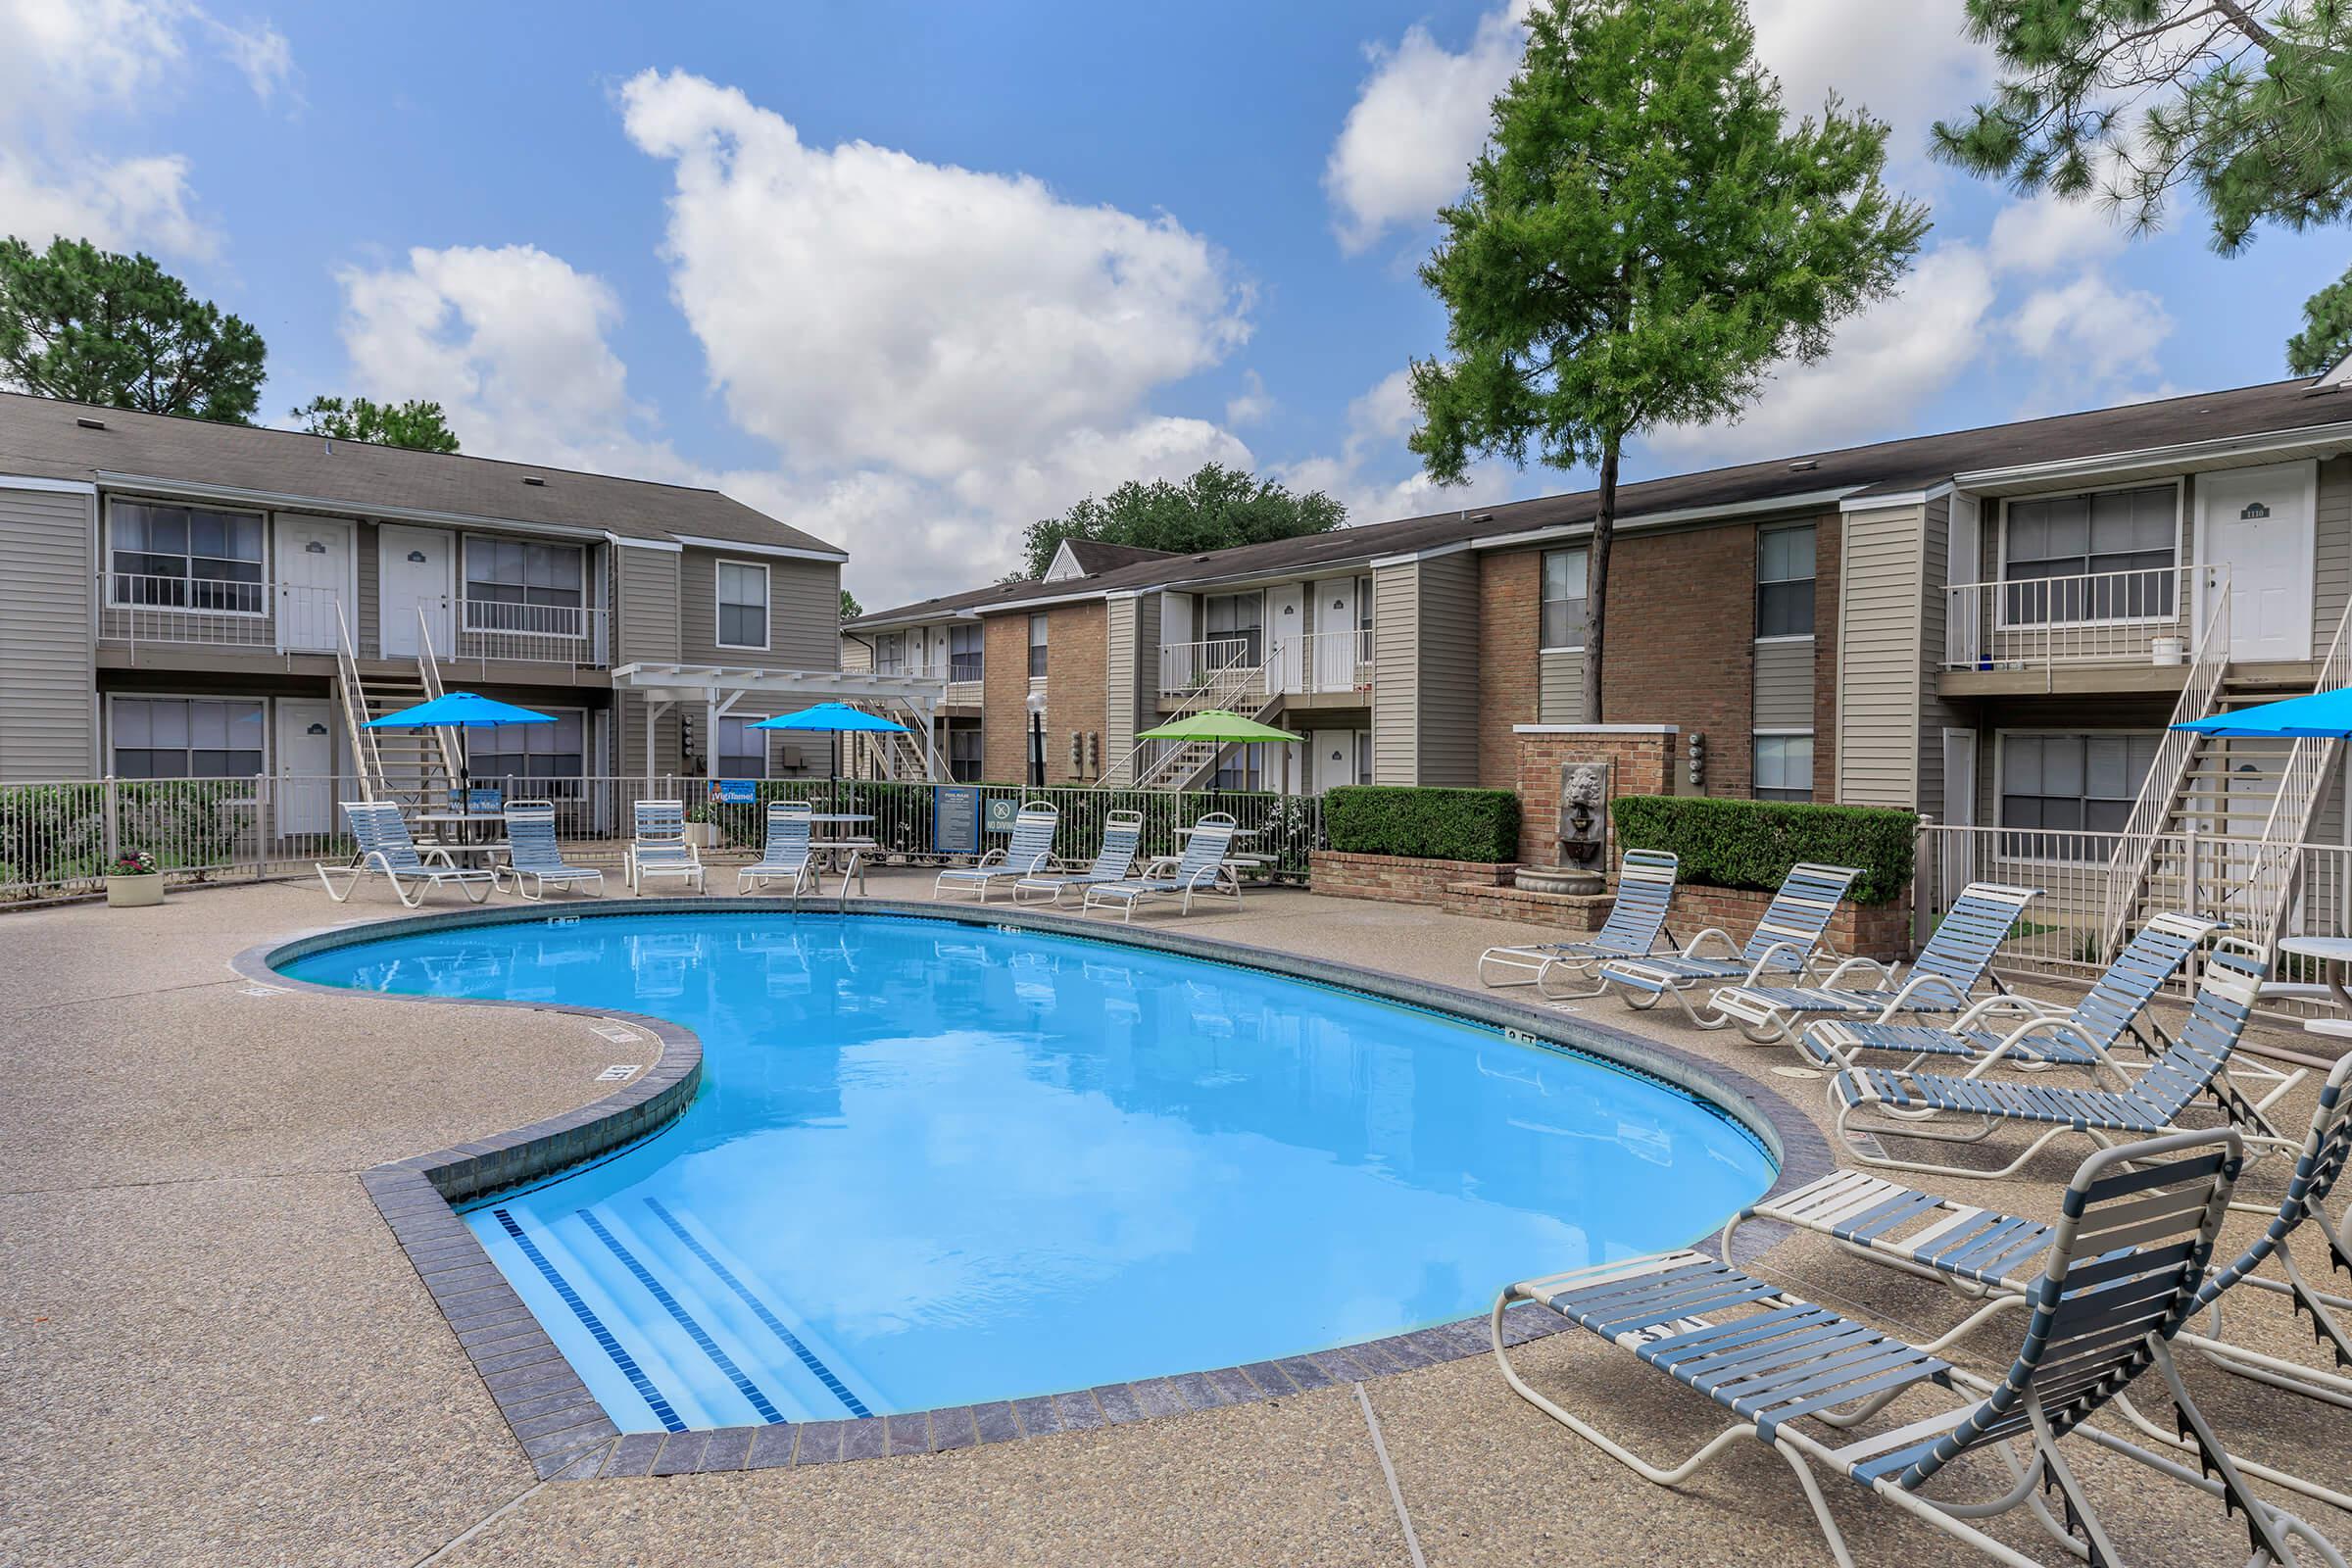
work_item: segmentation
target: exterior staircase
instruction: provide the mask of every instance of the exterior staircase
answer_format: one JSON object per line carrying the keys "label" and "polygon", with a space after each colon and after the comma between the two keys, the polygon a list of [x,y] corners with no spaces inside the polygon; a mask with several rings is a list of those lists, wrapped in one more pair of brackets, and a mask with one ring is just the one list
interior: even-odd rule
{"label": "exterior staircase", "polygon": [[344,624],[338,649],[336,698],[358,766],[361,796],[368,801],[390,801],[416,808],[443,805],[457,787],[462,755],[455,730],[368,729],[367,722],[444,694],[429,640],[420,643],[416,672],[363,678],[348,625]]}
{"label": "exterior staircase", "polygon": [[[1155,724],[1213,710],[1223,710],[1266,723],[1279,711],[1284,698],[1272,673],[1280,653],[1271,650],[1254,661],[1244,654],[1211,670],[1156,720]],[[1094,787],[1180,791],[1203,788],[1226,748],[1226,743],[1139,741],[1130,753],[1102,774]]]}

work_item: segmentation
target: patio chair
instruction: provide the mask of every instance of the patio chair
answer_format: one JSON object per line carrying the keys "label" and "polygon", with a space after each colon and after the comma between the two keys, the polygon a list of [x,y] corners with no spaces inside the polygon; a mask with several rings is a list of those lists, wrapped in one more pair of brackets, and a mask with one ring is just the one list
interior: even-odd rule
{"label": "patio chair", "polygon": [[[1543,996],[1562,1000],[1597,995],[1602,988],[1596,977],[1600,963],[1613,958],[1645,956],[1656,951],[1679,874],[1679,857],[1671,852],[1629,850],[1624,853],[1614,900],[1605,923],[1590,940],[1489,948],[1478,960],[1479,979],[1490,988],[1533,984]],[[1554,970],[1564,971],[1590,989],[1553,992],[1545,983]]]}
{"label": "patio chair", "polygon": [[[807,801],[771,801],[766,807],[763,850],[759,861],[738,870],[738,893],[764,888],[772,881],[789,881],[792,896],[818,891],[819,883],[811,843],[813,808]],[[845,871],[844,890],[846,895],[848,875]],[[852,859],[854,865],[858,852],[853,851]]]}
{"label": "patio chair", "polygon": [[639,800],[633,807],[633,835],[626,853],[626,880],[632,891],[642,893],[647,880],[668,877],[688,883],[698,893],[707,891],[705,873],[697,848],[686,839],[683,801],[676,800]]}
{"label": "patio chair", "polygon": [[[2174,1130],[2178,1116],[2200,1098],[2209,1098],[2233,1126],[2260,1149],[2284,1143],[2265,1119],[2271,1106],[2302,1078],[2301,1071],[2282,1073],[2265,1099],[2251,1102],[2228,1081],[2228,1069],[2268,970],[2267,960],[2249,945],[2225,941],[2208,957],[2187,1018],[2171,1048],[2119,1090],[2070,1087],[1849,1066],[1831,1079],[1829,1096],[1838,1133],[1852,1157],[1866,1164],[1987,1181],[2015,1175],[2042,1147],[2072,1132],[2111,1146],[2115,1135],[2149,1138]],[[1858,1132],[1955,1144],[1978,1144],[2002,1127],[2017,1123],[2048,1127],[2008,1164],[1994,1171],[1936,1164],[1876,1152],[1876,1138],[1857,1143]],[[1857,1125],[1854,1117],[1861,1111],[1878,1112],[1879,1120]]]}
{"label": "patio chair", "polygon": [[[2058,1233],[2052,1225],[1925,1193],[1866,1172],[1841,1170],[1744,1208],[1723,1228],[1720,1251],[1729,1257],[1738,1228],[1753,1219],[1776,1221],[1837,1241],[1873,1261],[1949,1285],[1961,1295],[1990,1299],[1927,1348],[1939,1350],[2002,1309],[2022,1304]],[[2325,1257],[2318,1276],[2324,1284],[2335,1268],[2352,1275],[2352,1213],[2331,1220],[2324,1206],[2352,1156],[2352,1057],[2344,1057],[2324,1082],[2291,1177],[2265,1229],[2232,1261],[2206,1274],[2187,1321],[2210,1311],[2210,1333],[2179,1332],[2175,1339],[2228,1371],[2330,1403],[2352,1405],[2352,1377],[2319,1370],[2223,1339],[2221,1298],[2237,1285],[2285,1296],[2339,1368],[2352,1368],[2352,1330],[2335,1313],[2352,1309],[2352,1298],[2321,1291],[2292,1256],[2292,1241],[2309,1221]],[[2242,1460],[2245,1472],[2350,1509],[2352,1495]],[[2129,1408],[2125,1411],[2149,1438],[2177,1447],[2181,1440]],[[2275,1259],[2283,1279],[2256,1272]],[[2252,1202],[2232,1202],[2232,1208],[2258,1209]]]}
{"label": "patio chair", "polygon": [[563,860],[556,831],[556,809],[552,801],[516,801],[505,807],[504,813],[510,855],[505,865],[492,867],[499,886],[505,889],[512,878],[512,892],[534,901],[541,900],[550,885],[571,888],[582,883],[593,883],[597,896],[604,895],[604,878],[600,869],[570,864]]}
{"label": "patio chair", "polygon": [[[447,848],[428,849],[429,860],[421,857],[397,803],[344,802],[339,804],[352,829],[358,852],[353,860],[344,866],[314,865],[333,901],[347,903],[362,879],[370,874],[383,874],[405,907],[419,907],[424,893],[445,884],[459,887],[472,904],[483,904],[497,885],[493,871],[458,868]],[[339,891],[333,879],[333,872],[347,873],[348,878]],[[413,897],[407,884],[420,884]]]}
{"label": "patio chair", "polygon": [[1052,861],[1054,843],[1058,820],[1058,809],[1049,802],[1024,803],[1017,813],[1008,846],[987,853],[976,866],[945,869],[936,879],[933,900],[952,889],[976,892],[983,904],[998,882],[1011,883],[1045,872]]}
{"label": "patio chair", "polygon": [[1213,890],[1227,877],[1223,858],[1230,848],[1237,828],[1229,815],[1222,820],[1206,816],[1197,823],[1175,867],[1165,876],[1131,878],[1090,886],[1085,893],[1081,911],[1091,913],[1098,907],[1120,906],[1123,921],[1130,922],[1138,903],[1173,895],[1182,895],[1181,914],[1189,915],[1194,896],[1204,889]]}
{"label": "patio chair", "polygon": [[[2234,1129],[2176,1134],[2088,1155],[2070,1182],[2044,1263],[2024,1297],[2031,1315],[2006,1374],[1984,1379],[1857,1317],[1833,1311],[1691,1250],[1612,1262],[1506,1287],[1490,1315],[1493,1346],[1508,1387],[1538,1408],[1652,1484],[1672,1487],[1745,1438],[1764,1444],[1791,1467],[1836,1562],[1850,1568],[1854,1560],[1821,1492],[1816,1467],[1845,1478],[1996,1562],[2023,1566],[2032,1560],[1981,1530],[1978,1522],[2023,1507],[2056,1542],[2095,1563],[2122,1560],[2068,1459],[2084,1442],[2121,1453],[2221,1499],[2246,1522],[2256,1562],[2342,1561],[2313,1528],[2253,1493],[2180,1380],[2168,1344],[2191,1314],[2242,1155]],[[1738,1419],[1677,1465],[1655,1466],[1526,1382],[1505,1348],[1505,1309],[1530,1300],[1714,1400]],[[2087,1424],[2089,1418],[2151,1369],[2160,1377],[2201,1463],[2193,1470]],[[2011,1485],[1981,1501],[1929,1496],[1927,1487],[1954,1460],[1984,1449],[1999,1456]],[[1896,1399],[1933,1385],[1961,1396],[1937,1412],[1863,1436],[1857,1429]]]}
{"label": "patio chair", "polygon": [[[1713,1008],[1738,1020],[1741,1035],[1760,1046],[1793,1039],[1800,1019],[1809,1014],[1871,1013],[1882,1023],[1908,1013],[1961,1013],[1976,1002],[1975,989],[1988,977],[1993,956],[2040,889],[1978,882],[1964,889],[1905,972],[1901,966],[1860,956],[1843,959],[1815,987],[1741,986],[1719,989],[1710,1000]],[[2006,994],[2006,987],[1993,979],[1996,994]],[[1860,985],[1844,985],[1849,977],[1861,977]]]}
{"label": "patio chair", "polygon": [[[1029,875],[1015,881],[1012,892],[1014,902],[1048,902],[1058,906],[1065,891],[1121,881],[1132,874],[1145,821],[1140,810],[1118,809],[1105,813],[1102,845],[1090,867],[1083,872]],[[1045,894],[1044,901],[1023,901],[1024,892]]]}
{"label": "patio chair", "polygon": [[2189,956],[2226,925],[2199,917],[2170,912],[2152,916],[2075,1007],[2067,1009],[2014,995],[1991,996],[1966,1009],[1950,1026],[1842,1019],[1818,1020],[1802,1027],[1797,1042],[1800,1052],[1819,1064],[1840,1069],[1852,1065],[1855,1052],[1886,1052],[1908,1055],[1912,1066],[1929,1057],[1957,1057],[1971,1063],[1971,1077],[2002,1061],[2029,1068],[2061,1065],[2094,1070],[2106,1064],[2126,1036],[2138,1030],[2141,1012]]}
{"label": "patio chair", "polygon": [[[1690,1006],[1690,992],[1710,980],[1753,985],[1769,977],[1813,978],[1817,951],[1825,947],[1824,932],[1859,869],[1801,862],[1793,866],[1744,945],[1736,946],[1724,930],[1712,926],[1696,933],[1678,955],[1607,961],[1600,968],[1600,990],[1621,986],[1628,1005],[1642,1011],[1671,996],[1694,1024],[1705,1029],[1722,1028],[1735,1020],[1713,1009],[1703,1016]],[[1709,958],[1698,955],[1711,937],[1732,956]]]}

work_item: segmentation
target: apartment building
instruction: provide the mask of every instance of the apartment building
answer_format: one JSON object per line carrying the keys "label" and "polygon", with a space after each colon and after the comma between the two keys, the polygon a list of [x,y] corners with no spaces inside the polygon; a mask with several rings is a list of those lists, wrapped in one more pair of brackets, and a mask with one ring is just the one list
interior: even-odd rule
{"label": "apartment building", "polygon": [[[2038,830],[2114,830],[2206,811],[2218,827],[2246,828],[2275,814],[2277,767],[2208,764],[2163,751],[2165,725],[2230,702],[2352,681],[2344,613],[2352,585],[2352,401],[2341,373],[1733,466],[1623,486],[1611,567],[1605,718],[1679,728],[1683,788],[1714,795],[1912,807],[1943,821]],[[1298,733],[1287,761],[1291,787],[1319,791],[1336,783],[1509,784],[1518,726],[1581,722],[1590,493],[1399,520],[1188,557],[1103,558],[1069,549],[1049,576],[875,612],[845,627],[845,661],[882,667],[932,658],[955,678],[947,737],[964,776],[1022,780],[1041,729],[1047,779],[1166,786],[1276,784],[1284,760],[1251,749],[1157,751],[1133,737],[1156,718],[1204,706],[1234,708]],[[2341,812],[2318,798],[2284,808],[2340,831]]]}
{"label": "apartment building", "polygon": [[[924,698],[921,684],[839,675],[839,549],[711,491],[0,394],[0,780],[269,775],[284,780],[355,780],[425,789],[467,761],[476,777],[548,778],[707,771],[732,777],[825,771],[825,751],[748,729],[751,720],[832,695],[885,701]],[[389,731],[372,759],[361,721],[440,689],[473,689],[554,714],[558,723],[467,735],[464,759],[404,753]],[[333,789],[320,784],[278,803],[285,831],[331,826]]]}

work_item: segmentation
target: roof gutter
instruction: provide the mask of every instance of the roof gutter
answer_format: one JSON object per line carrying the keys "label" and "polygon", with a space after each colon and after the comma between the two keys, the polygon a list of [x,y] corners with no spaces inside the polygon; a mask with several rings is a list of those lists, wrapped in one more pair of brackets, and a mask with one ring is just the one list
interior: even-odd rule
{"label": "roof gutter", "polygon": [[[1681,523],[1734,518],[1764,514],[1799,511],[1838,504],[1863,487],[1849,485],[1741,502],[1633,514],[1619,516],[1613,526],[1624,530],[1670,526]],[[1592,530],[1592,518],[1577,521],[1478,537],[1468,542],[1468,548],[1481,550],[1530,544],[1584,535]]]}
{"label": "roof gutter", "polygon": [[313,497],[98,469],[96,479],[103,486],[152,493],[301,511],[321,511],[374,518],[498,528],[582,539],[613,538],[610,531],[597,528],[422,509],[366,505],[325,497]]}
{"label": "roof gutter", "polygon": [[844,564],[850,559],[847,553],[837,550],[763,544],[678,533],[670,534],[684,546],[733,553]]}
{"label": "roof gutter", "polygon": [[2131,465],[2157,463],[2189,463],[2335,441],[2352,442],[2352,421],[2341,422],[2109,453],[2055,462],[1972,470],[1956,474],[1953,481],[1961,487],[2091,477],[2106,469]]}

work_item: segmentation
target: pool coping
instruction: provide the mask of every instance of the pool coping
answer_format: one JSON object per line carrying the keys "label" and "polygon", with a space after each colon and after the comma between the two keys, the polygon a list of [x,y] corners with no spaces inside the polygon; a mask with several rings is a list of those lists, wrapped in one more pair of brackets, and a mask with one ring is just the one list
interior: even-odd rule
{"label": "pool coping", "polygon": [[[450,1326],[541,1481],[711,1473],[940,1451],[1140,1421],[1312,1391],[1476,1355],[1491,1348],[1484,1315],[1345,1347],[1266,1361],[1013,1399],[881,1416],[699,1430],[621,1432],[493,1261],[454,1206],[531,1183],[655,1133],[683,1113],[702,1082],[702,1043],[690,1029],[647,1014],[550,1002],[403,996],[392,1000],[465,1006],[518,1007],[618,1022],[654,1038],[661,1055],[614,1094],[517,1129],[373,1167],[360,1181]],[[1235,965],[1450,1013],[1525,1035],[1532,1043],[1601,1058],[1709,1102],[1759,1139],[1780,1167],[1766,1198],[1798,1187],[1836,1168],[1827,1138],[1793,1105],[1735,1069],[1586,1017],[1478,992],[1176,929],[1141,929],[1001,905],[936,904],[905,899],[717,898],[703,897],[470,907],[341,924],[255,945],[229,960],[240,976],[297,993],[370,995],[285,976],[274,964],[335,947],[455,927],[691,912],[846,913],[1017,928]],[[1514,1346],[1571,1326],[1551,1313],[1519,1313],[1505,1331]],[[1756,1221],[1739,1232],[1742,1259],[1770,1248],[1787,1228]]]}

